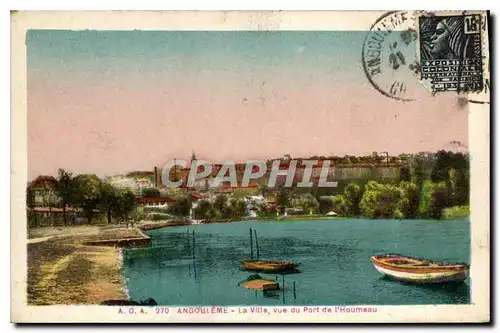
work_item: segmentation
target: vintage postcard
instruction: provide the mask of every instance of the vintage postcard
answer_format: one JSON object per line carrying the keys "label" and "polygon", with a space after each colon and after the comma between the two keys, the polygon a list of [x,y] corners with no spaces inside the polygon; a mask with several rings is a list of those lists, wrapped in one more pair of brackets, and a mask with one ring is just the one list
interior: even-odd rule
{"label": "vintage postcard", "polygon": [[296,12],[26,12],[12,12],[12,197],[11,318],[12,322],[207,323],[371,323],[488,322],[490,318],[490,94],[489,15],[486,11]]}

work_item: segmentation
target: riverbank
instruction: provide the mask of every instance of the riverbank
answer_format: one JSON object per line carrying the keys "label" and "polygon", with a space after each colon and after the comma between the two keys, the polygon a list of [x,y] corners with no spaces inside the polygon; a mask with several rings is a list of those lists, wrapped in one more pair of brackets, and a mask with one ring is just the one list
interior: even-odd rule
{"label": "riverbank", "polygon": [[[210,306],[215,303],[219,306],[281,306],[284,294],[286,306],[308,306],[326,304],[374,304],[383,305],[446,304],[469,303],[468,283],[457,289],[446,290],[440,285],[435,288],[394,282],[383,278],[373,265],[370,259],[375,254],[394,253],[440,261],[469,263],[470,224],[462,220],[444,221],[379,219],[339,219],[335,220],[322,220],[242,221],[234,223],[211,223],[189,227],[165,228],[150,233],[154,240],[154,247],[128,252],[124,262],[124,270],[131,298],[135,300],[151,296],[162,306]],[[249,228],[256,230],[258,235],[259,258],[300,263],[300,273],[286,275],[284,283],[280,275],[279,283],[287,291],[276,298],[267,296],[238,286],[236,282],[246,280],[252,273],[241,269],[240,261],[251,256]],[[192,255],[193,243],[187,244],[187,230],[195,232],[195,259]],[[295,281],[297,297],[292,294]],[[256,255],[256,246],[252,250]],[[421,236],[425,229],[425,237]]]}
{"label": "riverbank", "polygon": [[285,221],[302,220],[300,221],[309,220],[313,221],[320,220],[340,220],[347,219],[344,217],[319,216],[309,215],[292,215],[285,217],[259,217],[255,218],[235,219],[216,219],[202,220],[201,222],[202,224],[215,223],[231,223],[235,222],[254,221],[258,222],[259,221]]}
{"label": "riverbank", "polygon": [[141,230],[146,231],[163,228],[167,227],[184,226],[191,225],[192,223],[188,220],[182,220],[176,221],[169,220],[165,221],[144,221],[139,224],[138,228]]}
{"label": "riverbank", "polygon": [[[143,221],[138,226],[138,228],[144,231],[180,226],[187,226],[197,224],[210,224],[231,223],[248,222],[246,221],[265,222],[269,221],[278,222],[286,222],[301,221],[299,222],[310,221],[326,220],[337,221],[343,221],[349,219],[353,219],[352,217],[338,216],[312,215],[291,215],[284,217],[277,217],[275,216],[250,218],[250,217],[234,219],[209,219],[192,221],[194,220],[177,220]],[[368,219],[373,221],[382,220],[388,220],[386,219]],[[469,218],[467,214],[460,218],[465,219]],[[366,219],[362,217],[355,218],[356,219]],[[452,219],[450,218],[444,218],[442,220]],[[394,218],[393,220],[402,220]],[[425,220],[432,220],[430,219],[422,219]]]}
{"label": "riverbank", "polygon": [[117,241],[141,237],[142,232],[135,228],[129,229],[119,226],[84,226],[80,227],[42,228],[29,230],[29,238],[27,246],[28,262],[27,297],[28,304],[37,305],[99,304],[105,300],[116,299],[128,299],[122,265],[121,248],[112,246],[99,246],[89,245],[92,241],[113,240]]}

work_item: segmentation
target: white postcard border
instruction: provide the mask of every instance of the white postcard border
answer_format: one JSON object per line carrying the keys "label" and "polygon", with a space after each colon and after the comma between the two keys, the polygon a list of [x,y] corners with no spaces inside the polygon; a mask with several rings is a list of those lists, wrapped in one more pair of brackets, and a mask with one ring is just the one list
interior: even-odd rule
{"label": "white postcard border", "polygon": [[[125,30],[139,29],[146,30],[345,30],[366,30],[385,12],[321,12],[317,11],[245,12],[226,11],[200,12],[17,12],[12,15],[11,47],[12,51],[11,170],[11,320],[15,322],[266,322],[349,322],[354,323],[379,322],[487,322],[490,317],[490,134],[490,104],[469,104],[469,149],[471,156],[471,278],[471,305],[379,306],[366,305],[365,307],[376,308],[378,312],[334,315],[327,313],[312,314],[300,313],[296,315],[276,314],[271,311],[270,315],[233,313],[222,315],[213,314],[179,315],[174,312],[175,307],[170,307],[169,315],[158,315],[150,308],[136,308],[137,313],[142,309],[148,314],[124,315],[118,313],[118,307],[96,306],[26,306],[26,238],[25,188],[27,181],[26,58],[25,33],[29,29],[92,29]],[[290,307],[265,307],[269,309]]]}

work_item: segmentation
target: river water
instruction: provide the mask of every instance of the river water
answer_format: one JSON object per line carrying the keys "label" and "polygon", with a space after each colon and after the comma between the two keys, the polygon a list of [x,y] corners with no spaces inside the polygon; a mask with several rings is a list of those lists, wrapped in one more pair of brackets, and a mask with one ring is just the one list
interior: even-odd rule
{"label": "river water", "polygon": [[[196,225],[187,227],[174,227],[148,231],[153,240],[150,248],[125,250],[124,255],[124,272],[131,299],[137,300],[152,297],[161,305],[181,306],[242,305],[376,305],[430,304],[448,304],[469,303],[469,278],[465,283],[446,285],[412,285],[386,279],[374,268],[370,261],[372,255],[387,253],[396,253],[429,259],[470,263],[470,224],[468,220],[446,221],[422,220],[386,220],[340,219],[336,220],[298,221],[252,221]],[[237,286],[239,282],[249,277],[253,273],[242,271],[238,260],[250,258],[249,228],[257,230],[260,258],[299,262],[301,273],[287,275],[261,274],[262,277],[277,279],[282,287],[284,278],[284,292],[265,294]],[[195,233],[194,260],[192,253],[192,234],[188,237],[187,231]],[[295,294],[292,288],[295,281]]]}

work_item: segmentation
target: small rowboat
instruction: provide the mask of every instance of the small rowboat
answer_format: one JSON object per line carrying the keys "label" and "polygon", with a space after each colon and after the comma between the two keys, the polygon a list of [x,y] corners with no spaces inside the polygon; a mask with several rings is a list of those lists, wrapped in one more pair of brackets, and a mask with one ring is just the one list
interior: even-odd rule
{"label": "small rowboat", "polygon": [[379,272],[400,281],[416,283],[440,283],[464,281],[468,276],[468,265],[464,264],[454,263],[436,262],[429,260],[391,254],[372,256],[371,261]]}
{"label": "small rowboat", "polygon": [[277,261],[265,260],[244,260],[240,262],[246,270],[251,271],[261,272],[274,273],[286,271],[295,269],[298,267],[298,263],[288,262]]}

